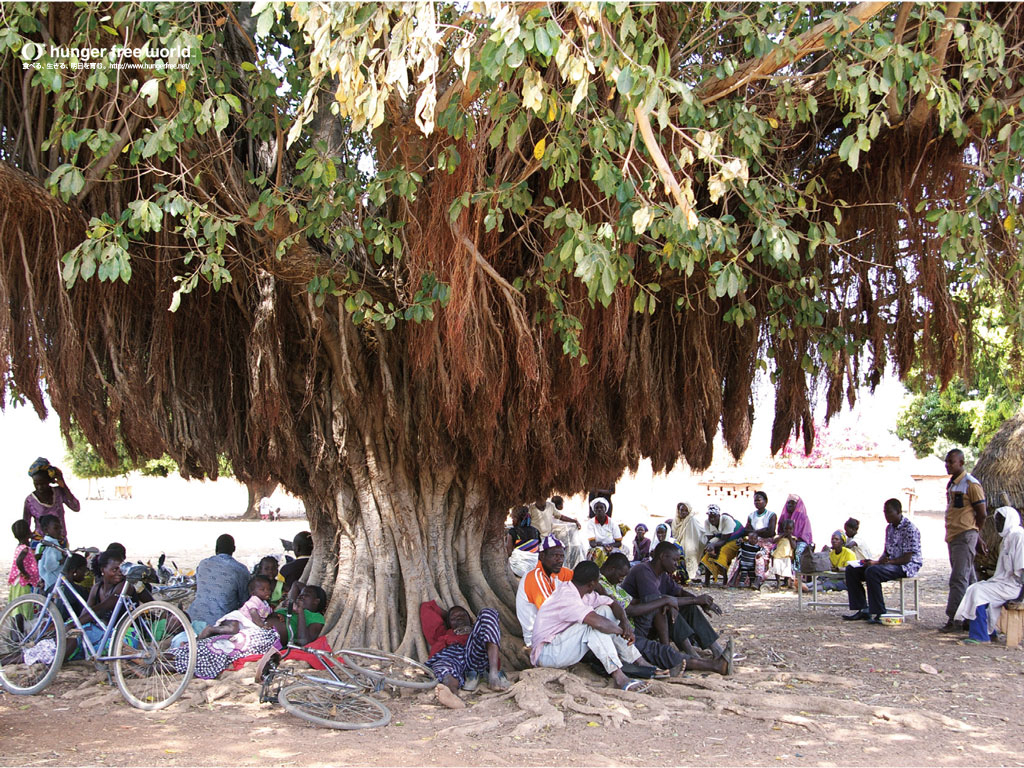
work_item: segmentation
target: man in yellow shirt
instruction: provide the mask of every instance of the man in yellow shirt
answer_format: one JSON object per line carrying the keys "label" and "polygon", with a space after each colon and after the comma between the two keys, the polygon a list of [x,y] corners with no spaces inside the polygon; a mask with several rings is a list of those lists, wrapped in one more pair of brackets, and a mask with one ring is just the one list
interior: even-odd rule
{"label": "man in yellow shirt", "polygon": [[947,503],[945,517],[946,536],[951,570],[946,611],[948,621],[939,631],[947,633],[961,631],[961,626],[953,619],[968,586],[976,580],[974,565],[975,550],[985,552],[985,545],[978,535],[987,515],[987,509],[984,491],[980,483],[964,469],[964,453],[959,449],[952,449],[945,457],[946,471],[952,476],[947,485]]}

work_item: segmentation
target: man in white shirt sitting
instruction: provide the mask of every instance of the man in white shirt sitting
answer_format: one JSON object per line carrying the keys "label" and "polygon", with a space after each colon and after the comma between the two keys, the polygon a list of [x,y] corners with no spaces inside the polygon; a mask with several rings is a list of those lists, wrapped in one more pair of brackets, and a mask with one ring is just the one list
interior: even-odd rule
{"label": "man in white shirt sitting", "polygon": [[629,678],[622,670],[623,663],[632,663],[641,666],[650,666],[633,644],[634,638],[630,623],[621,605],[612,599],[597,592],[600,573],[598,566],[590,561],[584,561],[574,570],[571,582],[558,587],[539,609],[533,628],[531,662],[538,667],[566,668],[578,662],[591,650],[620,689],[646,693],[650,686],[646,682]]}

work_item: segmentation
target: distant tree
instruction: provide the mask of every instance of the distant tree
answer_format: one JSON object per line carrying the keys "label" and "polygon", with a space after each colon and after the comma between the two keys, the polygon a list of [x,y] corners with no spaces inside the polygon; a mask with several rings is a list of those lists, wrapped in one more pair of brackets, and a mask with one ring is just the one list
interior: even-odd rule
{"label": "distant tree", "polygon": [[[79,427],[73,424],[66,445],[66,462],[75,475],[84,479],[124,476],[133,471],[138,471],[144,476],[165,477],[180,471],[179,464],[166,454],[155,459],[132,460],[121,440],[116,441],[117,462],[112,464],[104,460],[87,440]],[[261,498],[271,495],[277,487],[277,483],[249,481],[244,484],[247,490],[247,505],[241,517],[245,519],[258,518],[258,503]],[[234,477],[234,473],[228,458],[222,454],[219,458],[218,475],[222,477]]]}
{"label": "distant tree", "polygon": [[916,370],[904,383],[914,395],[898,416],[896,435],[910,442],[918,458],[930,455],[943,456],[952,446],[965,449],[969,465],[981,453],[1000,426],[1024,405],[1024,362],[1020,332],[1000,309],[990,288],[981,285],[969,292],[955,293],[953,297],[961,312],[972,317],[970,341],[970,364],[966,373],[955,377],[943,388],[939,379]]}

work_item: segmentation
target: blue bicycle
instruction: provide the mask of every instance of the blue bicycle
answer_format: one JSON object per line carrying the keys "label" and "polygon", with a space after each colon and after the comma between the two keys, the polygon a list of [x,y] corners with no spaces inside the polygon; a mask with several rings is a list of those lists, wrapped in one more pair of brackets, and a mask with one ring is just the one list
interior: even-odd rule
{"label": "blue bicycle", "polygon": [[[0,615],[0,685],[11,694],[29,695],[41,692],[54,680],[65,658],[69,636],[74,637],[85,658],[112,675],[124,698],[135,707],[144,710],[156,710],[168,706],[180,697],[193,675],[196,661],[196,638],[189,619],[179,608],[166,602],[154,601],[137,605],[121,591],[108,621],[104,622],[73,587],[67,576],[70,550],[44,542],[66,554],[65,564],[52,590],[47,595],[27,594],[11,602]],[[93,639],[78,617],[85,612],[91,619]],[[63,606],[67,621],[62,617],[59,605]],[[98,631],[103,635],[93,642]]]}

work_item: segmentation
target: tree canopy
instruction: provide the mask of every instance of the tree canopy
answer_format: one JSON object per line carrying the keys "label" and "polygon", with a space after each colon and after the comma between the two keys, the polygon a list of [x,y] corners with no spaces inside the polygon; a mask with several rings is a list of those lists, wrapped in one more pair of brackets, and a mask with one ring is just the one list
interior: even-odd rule
{"label": "tree canopy", "polygon": [[[395,530],[423,529],[426,541],[487,534],[510,504],[548,491],[603,486],[646,455],[660,471],[683,459],[695,469],[708,466],[717,429],[737,457],[748,447],[755,370],[766,369],[776,390],[772,452],[794,434],[813,441],[814,392],[824,387],[826,418],[892,365],[900,378],[918,370],[943,385],[969,367],[970,314],[953,299],[985,288],[1015,334],[1021,324],[1022,13],[1017,4],[297,3],[4,4],[0,29],[0,379],[42,408],[41,381],[64,424],[73,416],[103,457],[113,459],[118,436],[132,456],[172,455],[187,473],[215,475],[223,451],[241,480],[273,479],[306,498],[316,534],[373,553],[397,547],[405,579],[420,573]],[[431,565],[435,585],[470,566],[461,556]],[[390,618],[378,630],[398,645]]]}

